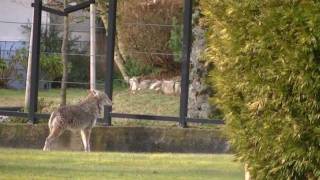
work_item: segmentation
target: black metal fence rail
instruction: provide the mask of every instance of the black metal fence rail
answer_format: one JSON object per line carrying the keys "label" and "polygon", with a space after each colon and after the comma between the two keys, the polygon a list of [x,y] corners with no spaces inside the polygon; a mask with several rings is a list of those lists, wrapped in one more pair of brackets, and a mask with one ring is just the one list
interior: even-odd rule
{"label": "black metal fence rail", "polygon": [[[192,30],[192,0],[184,0],[183,27],[183,52],[181,52],[182,57],[181,64],[181,84],[180,107],[180,112],[179,117],[138,114],[116,113],[112,112],[112,108],[106,107],[105,108],[103,120],[107,125],[111,125],[111,118],[119,118],[145,120],[162,121],[178,122],[181,127],[187,127],[187,123],[216,124],[224,124],[224,121],[220,120],[201,119],[189,118],[188,115],[188,105],[189,79],[190,56],[192,40],[191,38]],[[57,15],[64,16],[78,10],[89,7],[90,3],[94,3],[94,1],[90,0],[72,7],[68,7],[62,11],[49,8],[42,5],[42,0],[34,0],[33,6],[34,8],[33,31],[33,36],[31,78],[32,76],[31,88],[29,96],[30,101],[28,113],[14,111],[2,110],[0,108],[0,115],[7,116],[15,116],[28,118],[30,120],[34,123],[36,123],[38,119],[49,119],[49,114],[41,114],[37,113],[38,97],[39,70],[40,46],[40,41],[41,23],[41,15],[42,11],[48,11]],[[105,90],[112,100],[113,90],[112,83],[114,79],[113,74],[114,54],[116,29],[117,25],[116,21],[117,7],[117,0],[109,0],[108,11],[108,23],[107,51],[106,55],[99,55],[105,57],[106,65],[106,71],[104,84]],[[126,25],[131,26],[135,25],[138,26],[155,26],[167,28],[171,28],[175,26],[170,24],[160,24],[133,22],[125,22]],[[159,55],[178,55],[173,53],[161,52],[149,52],[133,50],[133,53],[145,53]],[[6,21],[0,20],[0,23],[27,24],[32,24],[30,23]],[[47,24],[45,25],[54,25],[59,26],[62,24]],[[97,27],[97,29],[103,28],[105,27]]]}
{"label": "black metal fence rail", "polygon": [[[145,120],[150,121],[171,122],[175,122],[179,123],[180,121],[180,117],[170,116],[162,116],[154,115],[138,114],[118,113],[110,113],[110,117],[131,120]],[[190,118],[186,118],[186,122],[189,123],[208,124],[221,125],[225,124],[223,120],[213,119],[206,119]],[[13,111],[7,110],[0,108],[0,116],[13,116],[17,117],[28,118],[30,114],[23,112]],[[39,120],[47,120],[50,118],[50,114],[45,113],[36,113],[34,116]],[[104,122],[103,119],[99,119],[99,121]]]}
{"label": "black metal fence rail", "polygon": [[[179,27],[179,25],[169,24],[151,23],[132,22],[122,22],[118,24],[120,24],[130,26],[136,26],[157,27],[161,27],[170,28]],[[0,20],[0,23],[7,24],[27,25],[31,25],[33,23],[29,22],[25,22],[13,21]],[[52,23],[48,24],[43,24],[40,26],[63,26],[63,24],[55,23]],[[70,26],[75,27],[82,28],[87,26],[76,24],[78,23],[71,23]],[[96,29],[105,29],[105,27],[99,26],[97,26]],[[87,31],[83,31],[86,32],[90,32],[89,30]],[[78,32],[79,31],[75,31],[73,32]],[[74,31],[70,31],[72,32]]]}
{"label": "black metal fence rail", "polygon": [[[142,51],[131,49],[132,50],[128,49],[130,50],[125,50],[126,52],[134,54],[142,54],[155,55],[172,56],[176,56],[180,54],[167,52],[162,52],[146,51]],[[90,54],[86,53],[66,53],[67,55],[72,56],[90,56]],[[0,48],[0,52],[2,52],[12,55],[11,53],[14,53],[20,51],[18,50],[7,50],[5,49],[1,50]],[[63,53],[59,52],[47,52],[43,51],[39,53],[41,53],[55,55],[60,55]],[[104,54],[97,54],[94,56],[99,57],[106,57],[106,55]],[[25,52],[26,54],[30,52],[27,49]]]}

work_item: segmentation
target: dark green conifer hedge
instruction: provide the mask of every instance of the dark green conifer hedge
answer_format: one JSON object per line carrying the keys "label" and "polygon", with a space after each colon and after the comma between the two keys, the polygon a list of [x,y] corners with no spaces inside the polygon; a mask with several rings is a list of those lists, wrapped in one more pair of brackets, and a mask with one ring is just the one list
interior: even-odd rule
{"label": "dark green conifer hedge", "polygon": [[200,5],[203,16],[202,21],[207,29],[208,47],[206,53],[207,59],[214,65],[209,78],[213,83],[217,93],[213,101],[224,111],[229,136],[232,144],[240,160],[249,164],[250,171],[254,179],[320,179],[320,1],[310,0],[201,0]]}

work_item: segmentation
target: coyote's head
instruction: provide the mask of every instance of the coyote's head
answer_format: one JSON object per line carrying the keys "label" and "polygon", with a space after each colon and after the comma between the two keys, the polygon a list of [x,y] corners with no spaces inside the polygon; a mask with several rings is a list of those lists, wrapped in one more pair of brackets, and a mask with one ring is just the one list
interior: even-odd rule
{"label": "coyote's head", "polygon": [[108,106],[112,106],[112,102],[108,96],[103,92],[96,90],[90,90],[91,95],[93,95],[96,99],[97,97],[97,99],[99,103],[100,104],[104,106],[104,105]]}

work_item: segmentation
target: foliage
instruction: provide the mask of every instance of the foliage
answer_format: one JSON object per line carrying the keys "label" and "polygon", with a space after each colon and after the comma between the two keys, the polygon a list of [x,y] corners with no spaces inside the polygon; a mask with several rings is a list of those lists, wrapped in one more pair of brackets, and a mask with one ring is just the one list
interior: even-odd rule
{"label": "foliage", "polygon": [[[89,82],[90,70],[90,64],[89,57],[85,56],[75,55],[69,57],[70,66],[70,71],[69,75],[68,80],[74,82]],[[83,85],[70,84],[68,87],[83,87]]]}
{"label": "foliage", "polygon": [[129,1],[123,0],[119,2],[118,36],[119,46],[123,51],[125,56],[131,57],[136,60],[144,62],[141,65],[148,64],[155,68],[167,71],[175,72],[179,70],[179,66],[178,63],[174,61],[174,56],[171,56],[172,50],[169,46],[169,44],[172,28],[170,25],[174,24],[174,18],[178,25],[182,20],[182,1],[174,0],[162,0],[152,4],[152,1],[146,0],[131,0]]}
{"label": "foliage", "polygon": [[320,49],[320,2],[309,0],[302,1],[296,0],[248,0],[238,1],[200,0],[203,17],[202,21],[208,29],[208,40],[207,57],[214,65],[210,78],[217,90],[217,95],[213,100],[224,112],[231,142],[237,153],[239,159],[249,164],[253,179],[316,179],[320,177],[320,132]]}
{"label": "foliage", "polygon": [[[61,58],[59,54],[56,52],[60,52],[61,44],[61,39],[59,36],[58,32],[53,30],[49,30],[47,29],[49,28],[45,27],[41,29],[41,36],[42,42],[40,48],[40,77],[45,79],[48,80],[53,80],[62,75],[62,67]],[[25,69],[27,69],[28,61],[28,51],[25,47],[21,49],[17,50],[15,55],[13,58],[15,59],[23,65]],[[29,34],[31,29],[29,25],[23,25],[22,28],[22,32],[26,34]]]}
{"label": "foliage", "polygon": [[[47,30],[49,29],[45,26],[41,31],[41,36],[42,42],[40,48],[41,53],[40,58],[40,71],[41,77],[45,78],[48,80],[53,80],[60,79],[62,75],[62,68],[61,55],[58,53],[61,52],[62,40],[59,34],[59,32],[54,29]],[[89,78],[89,61],[87,56],[71,55],[69,57],[70,64],[69,62],[69,81],[76,81],[87,82]],[[19,61],[25,66],[23,67],[27,68],[27,62],[28,56],[27,49],[23,48],[16,52],[15,58],[20,60]],[[68,41],[68,48],[70,53],[79,54],[86,54],[76,46],[76,41],[80,38],[74,37]],[[28,34],[30,33],[30,26],[25,25],[21,27],[23,28],[23,33]]]}
{"label": "foliage", "polygon": [[182,54],[181,56],[182,48],[182,31],[183,27],[182,25],[178,23],[176,18],[173,18],[173,23],[172,21],[173,28],[172,28],[169,42],[169,46],[172,51],[175,55],[174,56],[174,61],[177,62],[181,62]]}
{"label": "foliage", "polygon": [[15,61],[5,62],[6,61],[0,58],[0,87],[7,87],[7,83],[10,81],[11,76],[15,74],[16,72],[16,63]]}
{"label": "foliage", "polygon": [[43,75],[44,73],[48,81],[49,80],[53,80],[57,77],[60,77],[62,74],[62,68],[61,57],[57,55],[47,54],[41,54],[41,57],[40,69]]}
{"label": "foliage", "polygon": [[38,102],[38,112],[41,113],[50,113],[57,109],[56,107],[57,107],[52,100],[50,101],[47,100],[43,97],[41,97]]}
{"label": "foliage", "polygon": [[0,82],[0,87],[2,87],[6,85],[6,79],[5,81],[6,76],[5,73],[6,75],[5,70],[7,69],[7,65],[4,60],[0,59],[0,79],[1,77]]}
{"label": "foliage", "polygon": [[[61,76],[62,72],[62,68],[61,59],[59,55],[55,54],[45,53],[41,53],[40,56],[40,77],[43,79],[49,80],[53,80],[56,78]],[[20,64],[25,68],[23,69],[27,69],[28,63],[28,55],[26,47],[21,49],[17,50],[13,58],[12,59]]]}
{"label": "foliage", "polygon": [[148,65],[149,64],[144,64],[139,61],[129,57],[126,62],[124,66],[125,66],[126,70],[127,73],[129,77],[137,76],[141,76],[150,74],[154,71],[153,70],[152,66]]}

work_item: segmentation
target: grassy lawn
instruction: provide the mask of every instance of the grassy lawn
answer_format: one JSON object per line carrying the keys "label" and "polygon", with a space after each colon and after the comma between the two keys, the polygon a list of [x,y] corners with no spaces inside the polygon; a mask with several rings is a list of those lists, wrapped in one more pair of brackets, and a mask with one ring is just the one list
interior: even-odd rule
{"label": "grassy lawn", "polygon": [[222,180],[238,180],[243,179],[243,172],[241,164],[233,161],[233,155],[216,155],[194,154],[164,154],[108,153],[94,153],[72,152],[44,152],[37,150],[0,149],[0,179],[91,179],[119,179],[158,180],[156,179],[165,180],[172,179],[176,180],[199,179]]}
{"label": "grassy lawn", "polygon": [[[158,93],[150,91],[139,92],[134,94],[126,89],[119,89],[119,88],[114,91],[114,112],[136,113],[139,114],[148,114],[165,115],[178,116],[179,104],[179,96],[168,96]],[[7,106],[11,107],[16,106],[23,106],[24,102],[24,90],[0,89],[0,106]],[[49,104],[52,103],[52,107],[58,107],[59,101],[60,89],[53,89],[51,90],[43,90],[39,91],[39,99],[43,99],[45,103]],[[67,103],[74,103],[85,97],[88,91],[84,89],[69,89],[67,93]]]}

